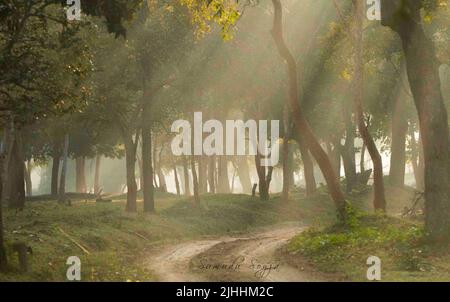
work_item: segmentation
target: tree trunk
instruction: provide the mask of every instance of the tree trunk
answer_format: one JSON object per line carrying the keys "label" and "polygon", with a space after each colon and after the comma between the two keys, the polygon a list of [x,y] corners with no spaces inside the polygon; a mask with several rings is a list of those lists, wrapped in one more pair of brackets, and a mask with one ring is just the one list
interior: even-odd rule
{"label": "tree trunk", "polygon": [[63,202],[66,200],[65,191],[66,180],[67,166],[68,156],[69,140],[69,136],[70,135],[66,134],[64,140],[63,152],[62,157],[63,157],[62,161],[62,165],[60,179],[59,185],[58,200],[59,202]]}
{"label": "tree trunk", "polygon": [[[4,168],[5,163],[6,153],[4,149],[0,151],[0,271],[5,271],[7,267],[7,258],[5,246],[4,241],[4,236],[3,215],[3,202],[1,197],[3,196],[3,185],[5,177],[5,166]],[[2,145],[6,144],[5,143],[4,141]]]}
{"label": "tree trunk", "polygon": [[396,100],[396,101],[392,119],[391,152],[390,164],[389,181],[392,186],[399,187],[403,187],[405,179],[406,153],[406,137],[408,129],[408,121],[405,114],[405,110],[406,104],[404,99],[400,96]]}
{"label": "tree trunk", "polygon": [[12,151],[11,156],[8,163],[8,176],[10,180],[9,189],[9,200],[8,207],[16,209],[23,209],[25,204],[25,165],[23,151],[22,133],[19,130],[15,129],[12,136]]}
{"label": "tree trunk", "polygon": [[31,180],[32,165],[30,160],[27,160],[25,166],[24,165],[25,171],[24,170],[25,180],[26,194],[27,196],[31,196],[33,195],[32,190],[32,178]]}
{"label": "tree trunk", "polygon": [[185,155],[183,155],[182,158],[183,167],[184,179],[184,192],[185,196],[189,196],[191,195],[190,190],[190,185],[188,167],[188,163]]}
{"label": "tree trunk", "polygon": [[386,202],[383,175],[383,171],[382,158],[372,137],[365,122],[362,102],[363,102],[364,68],[362,57],[363,45],[363,20],[364,8],[361,1],[357,0],[353,0],[355,21],[354,38],[355,57],[354,96],[354,103],[355,117],[359,132],[365,144],[373,162],[374,176],[374,198],[373,203],[375,211],[376,210],[386,211]]}
{"label": "tree trunk", "polygon": [[282,22],[282,8],[280,0],[272,0],[273,5],[275,10],[272,34],[280,54],[287,62],[290,83],[289,87],[290,101],[291,109],[293,113],[293,117],[298,133],[304,137],[306,144],[317,162],[326,180],[330,194],[335,204],[340,219],[345,219],[346,215],[346,201],[338,180],[334,172],[329,158],[321,146],[314,134],[308,122],[304,116],[299,100],[299,94],[298,75],[296,61],[289,49],[287,47],[283,37]]}
{"label": "tree trunk", "polygon": [[305,145],[303,138],[299,137],[298,137],[297,141],[299,145],[300,152],[304,168],[304,174],[306,194],[307,198],[312,196],[316,193],[317,189],[317,185],[314,174],[314,164],[310,156],[310,155],[309,151]]}
{"label": "tree trunk", "polygon": [[291,176],[291,165],[292,163],[288,160],[290,159],[289,154],[289,144],[291,128],[290,122],[289,109],[287,105],[284,106],[283,114],[284,136],[282,150],[282,156],[283,160],[282,165],[283,176],[282,193],[282,201],[289,201],[289,196]]}
{"label": "tree trunk", "polygon": [[77,193],[86,193],[87,188],[86,187],[85,167],[85,159],[84,155],[76,158],[76,189]]}
{"label": "tree trunk", "polygon": [[218,159],[218,172],[219,170],[218,179],[218,187],[217,189],[218,193],[230,194],[230,184],[228,172],[228,161],[226,156],[220,156]]}
{"label": "tree trunk", "polygon": [[194,203],[195,206],[199,206],[200,204],[199,186],[198,181],[196,167],[195,160],[195,156],[191,156],[191,166],[193,183],[193,187]]}
{"label": "tree trunk", "polygon": [[[3,217],[3,205],[0,198],[0,271],[5,271],[7,266],[7,258],[6,251],[4,243],[4,238]],[[2,193],[3,184],[4,183],[0,182],[0,197]],[[4,163],[0,164],[0,169],[3,169],[3,164]],[[3,161],[3,157],[2,159],[1,160]]]}
{"label": "tree trunk", "polygon": [[174,174],[174,178],[176,189],[176,191],[177,195],[181,195],[180,188],[180,186],[178,177],[177,168],[175,164],[173,167]]}
{"label": "tree trunk", "polygon": [[[151,150],[152,154],[151,156],[152,160],[151,164],[153,165],[153,171],[157,171],[157,161],[156,163],[157,156],[156,151],[156,147],[158,143],[157,140],[157,136],[156,138],[155,136],[154,141],[150,150]],[[152,173],[153,181],[153,187],[159,189],[160,185],[160,184],[157,180],[158,174],[154,172]]]}
{"label": "tree trunk", "polygon": [[360,163],[360,173],[362,176],[365,172],[365,158],[366,146],[363,142],[362,148],[361,146]]}
{"label": "tree trunk", "polygon": [[[265,201],[269,200],[270,196],[269,195],[269,184],[267,183],[266,172],[266,167],[262,166],[261,163],[261,156],[258,151],[255,157],[255,164],[258,176],[259,182],[258,186],[260,198],[261,201]],[[273,170],[273,168],[274,167],[269,167],[269,169],[272,168],[271,170]]]}
{"label": "tree trunk", "polygon": [[236,159],[236,167],[239,179],[242,186],[243,192],[245,194],[251,194],[252,188],[251,180],[250,175],[250,170],[248,164],[248,160],[247,156],[237,156]]}
{"label": "tree trunk", "polygon": [[346,121],[346,135],[344,145],[341,147],[338,146],[342,157],[344,169],[346,184],[346,192],[351,193],[357,184],[357,177],[355,155],[355,148],[354,144],[355,140],[355,128],[352,119],[352,115],[349,109],[350,105],[344,104],[344,114]]}
{"label": "tree trunk", "polygon": [[411,159],[416,185],[416,190],[420,191],[424,191],[424,173],[423,158],[422,154],[423,154],[421,141],[420,138],[418,143],[415,138],[414,128],[411,125],[410,129],[411,145],[411,152],[412,154]]}
{"label": "tree trunk", "polygon": [[447,111],[443,99],[439,74],[439,66],[437,61],[433,42],[425,33],[422,23],[421,11],[422,1],[416,1],[382,0],[382,24],[390,27],[399,34],[405,54],[408,78],[419,117],[420,130],[423,146],[425,170],[425,227],[431,238],[435,240],[450,240],[450,188],[449,131]]}
{"label": "tree trunk", "polygon": [[[154,192],[153,179],[152,154],[152,145],[151,126],[148,118],[144,118],[144,123],[142,130],[142,156],[141,154],[143,169],[143,186],[142,190],[143,192],[144,212],[155,212]],[[143,117],[148,117],[150,113],[148,111],[148,104],[144,107]],[[154,153],[153,156],[157,156]]]}
{"label": "tree trunk", "polygon": [[97,154],[96,156],[95,165],[94,184],[94,194],[100,194],[100,189],[101,191],[100,184],[100,176],[101,158],[101,154]]}
{"label": "tree trunk", "polygon": [[199,192],[200,194],[204,194],[207,193],[207,163],[206,159],[202,156],[200,156],[198,161],[199,173],[199,181],[198,179],[199,185]]}
{"label": "tree trunk", "polygon": [[[126,212],[137,212],[137,201],[136,203],[137,195],[137,188],[135,172],[136,160],[136,155],[137,147],[135,142],[133,142],[132,134],[128,133],[129,132],[123,129],[123,136],[125,147],[126,176],[127,182],[127,193]],[[135,141],[138,141],[137,137]]]}
{"label": "tree trunk", "polygon": [[162,168],[162,153],[164,149],[164,143],[160,149],[158,156],[158,161],[157,170],[159,182],[159,186],[161,191],[163,192],[167,192],[167,186],[164,174]]}
{"label": "tree trunk", "polygon": [[213,194],[216,193],[215,178],[216,162],[215,157],[214,155],[209,158],[208,171],[208,178],[209,188],[209,192]]}
{"label": "tree trunk", "polygon": [[51,195],[55,198],[57,197],[58,193],[58,188],[59,170],[61,158],[60,146],[60,142],[56,139],[53,145],[52,168],[51,181]]}

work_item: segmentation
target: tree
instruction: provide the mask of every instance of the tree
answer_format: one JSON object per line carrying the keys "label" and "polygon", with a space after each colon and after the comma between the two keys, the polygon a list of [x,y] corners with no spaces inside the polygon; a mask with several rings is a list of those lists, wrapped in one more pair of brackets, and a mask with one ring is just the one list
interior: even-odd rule
{"label": "tree", "polygon": [[299,133],[303,135],[308,146],[312,154],[316,160],[327,182],[331,196],[337,209],[338,215],[343,220],[346,216],[346,201],[328,156],[317,140],[304,116],[298,100],[299,96],[298,87],[298,75],[296,62],[285,42],[283,37],[282,22],[282,8],[280,0],[272,0],[273,5],[275,12],[272,34],[281,56],[287,63],[289,79],[289,102],[293,115],[293,119]]}
{"label": "tree", "polygon": [[375,210],[386,211],[386,202],[383,175],[383,168],[382,159],[374,140],[371,135],[365,122],[362,102],[363,96],[363,88],[364,82],[363,78],[364,72],[364,67],[362,59],[363,31],[363,19],[364,9],[361,1],[357,0],[353,0],[355,21],[354,37],[355,57],[355,65],[354,88],[355,93],[354,98],[354,104],[355,116],[359,132],[370,155],[374,166],[374,200],[373,202]]}
{"label": "tree", "polygon": [[419,117],[420,131],[423,146],[425,169],[425,226],[432,240],[450,240],[450,234],[450,184],[450,163],[449,159],[450,137],[447,112],[443,99],[439,74],[439,68],[433,43],[425,33],[422,22],[421,11],[425,4],[436,4],[435,1],[412,0],[408,1],[390,0],[382,0],[382,24],[389,27],[398,34],[401,40],[406,60],[406,65],[409,82]]}

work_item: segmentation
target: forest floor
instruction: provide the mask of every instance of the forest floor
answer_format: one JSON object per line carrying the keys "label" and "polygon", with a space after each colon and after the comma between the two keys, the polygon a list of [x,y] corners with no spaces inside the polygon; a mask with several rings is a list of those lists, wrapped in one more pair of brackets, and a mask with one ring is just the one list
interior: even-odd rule
{"label": "forest floor", "polygon": [[[370,210],[370,192],[362,190],[348,197],[355,209],[354,218],[351,228],[341,228],[334,226],[335,220],[334,208],[325,189],[321,188],[313,198],[305,198],[302,192],[294,193],[290,202],[284,204],[276,194],[270,201],[263,202],[246,195],[206,195],[202,197],[202,207],[192,207],[192,199],[158,193],[156,197],[157,214],[142,214],[142,202],[138,203],[139,213],[131,214],[124,211],[125,203],[122,196],[118,196],[110,203],[98,203],[92,200],[73,200],[71,206],[58,204],[54,201],[31,201],[21,213],[5,209],[5,229],[10,267],[8,272],[0,275],[0,281],[66,281],[67,261],[68,256],[77,256],[81,259],[82,281],[197,281],[201,280],[222,281],[226,280],[245,281],[317,281],[366,280],[367,256],[374,255],[382,259],[382,281],[397,281],[450,280],[450,258],[448,248],[433,248],[420,241],[422,230],[421,222],[397,218],[399,211],[411,203],[413,191],[388,189],[389,217],[361,213],[358,209]],[[31,272],[19,273],[17,257],[11,249],[14,242],[25,242],[34,252],[30,256]]]}
{"label": "forest floor", "polygon": [[[269,226],[288,221],[301,222],[305,225],[312,225],[326,221],[331,223],[334,219],[332,204],[325,192],[310,199],[303,198],[300,192],[294,202],[282,203],[277,196],[266,202],[247,195],[204,195],[201,207],[192,207],[192,200],[169,194],[158,193],[156,197],[156,214],[142,214],[142,202],[138,202],[139,213],[128,213],[124,212],[125,202],[120,196],[109,203],[98,203],[93,200],[72,200],[71,205],[59,204],[55,201],[38,201],[28,202],[24,210],[19,212],[5,208],[5,236],[10,267],[8,272],[0,275],[0,281],[66,281],[67,261],[68,256],[78,256],[81,260],[82,281],[146,281],[161,280],[160,276],[148,266],[148,258],[167,247],[179,243],[225,237],[234,238],[244,236],[263,226]],[[12,244],[18,242],[22,242],[31,247],[34,253],[30,257],[31,270],[27,273],[20,273],[17,257],[13,252]]]}

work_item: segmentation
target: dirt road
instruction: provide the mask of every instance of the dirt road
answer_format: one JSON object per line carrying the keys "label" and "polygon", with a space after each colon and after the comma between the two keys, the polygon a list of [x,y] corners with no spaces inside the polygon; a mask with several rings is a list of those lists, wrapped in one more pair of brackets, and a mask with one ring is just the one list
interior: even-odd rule
{"label": "dirt road", "polygon": [[304,227],[294,224],[287,224],[280,226],[276,226],[238,237],[224,237],[215,239],[194,241],[166,247],[148,260],[148,265],[158,277],[160,281],[282,281],[323,281],[314,273],[292,267],[283,261],[277,255],[277,250],[294,236],[304,230]]}

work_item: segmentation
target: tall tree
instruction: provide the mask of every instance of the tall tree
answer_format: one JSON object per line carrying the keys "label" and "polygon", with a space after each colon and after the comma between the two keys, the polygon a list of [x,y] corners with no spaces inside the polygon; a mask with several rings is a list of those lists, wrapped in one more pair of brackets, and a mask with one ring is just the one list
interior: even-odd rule
{"label": "tall tree", "polygon": [[308,122],[304,116],[299,101],[299,91],[297,65],[295,59],[284,41],[282,25],[282,8],[280,0],[272,0],[273,5],[275,12],[272,34],[281,57],[286,61],[288,69],[289,81],[289,102],[293,115],[293,119],[299,133],[304,136],[305,141],[318,164],[325,178],[332,198],[337,209],[338,215],[342,220],[346,217],[346,201],[338,180],[335,174],[330,160],[326,153],[321,146],[314,134]]}
{"label": "tall tree", "polygon": [[437,61],[433,42],[425,32],[422,21],[421,10],[428,1],[416,0],[403,1],[397,0],[382,0],[382,24],[389,27],[397,33],[401,39],[406,61],[406,65],[409,83],[419,117],[420,130],[423,146],[425,169],[425,225],[431,239],[438,240],[450,240],[450,160],[449,156],[450,140],[447,111],[445,107],[441,89],[441,84],[439,74],[439,65]]}
{"label": "tall tree", "polygon": [[369,131],[364,118],[363,104],[364,74],[364,65],[362,60],[363,40],[363,25],[364,7],[362,1],[357,0],[353,0],[354,14],[355,21],[354,34],[355,62],[354,91],[355,91],[354,100],[355,117],[359,132],[370,155],[373,163],[374,171],[374,198],[373,203],[375,210],[386,211],[386,202],[383,175],[383,168],[382,159],[375,142]]}

